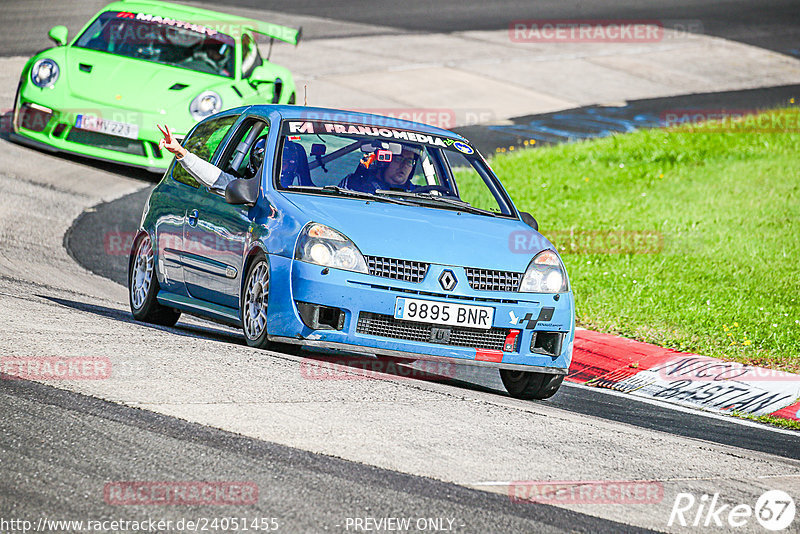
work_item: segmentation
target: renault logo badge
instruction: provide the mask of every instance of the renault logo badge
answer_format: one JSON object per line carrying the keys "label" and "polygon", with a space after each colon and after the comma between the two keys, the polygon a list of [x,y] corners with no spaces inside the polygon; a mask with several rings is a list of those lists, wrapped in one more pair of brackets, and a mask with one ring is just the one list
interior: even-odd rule
{"label": "renault logo badge", "polygon": [[453,272],[449,269],[443,271],[438,279],[441,286],[444,290],[449,291],[453,290],[457,284],[457,280]]}

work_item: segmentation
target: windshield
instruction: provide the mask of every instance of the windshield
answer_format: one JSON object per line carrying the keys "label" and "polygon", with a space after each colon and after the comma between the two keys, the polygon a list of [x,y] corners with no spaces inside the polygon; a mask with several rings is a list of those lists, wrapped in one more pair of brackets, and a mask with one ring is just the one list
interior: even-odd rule
{"label": "windshield", "polygon": [[355,193],[374,196],[377,200],[396,201],[445,209],[463,210],[488,215],[513,215],[513,209],[497,181],[474,149],[466,143],[448,138],[401,129],[345,123],[313,121],[285,121],[282,127],[280,149],[280,164],[274,185],[279,189],[351,196]]}
{"label": "windshield", "polygon": [[233,38],[201,25],[149,14],[109,11],[101,14],[83,33],[76,41],[75,46],[212,74],[232,78],[234,73],[235,45]]}

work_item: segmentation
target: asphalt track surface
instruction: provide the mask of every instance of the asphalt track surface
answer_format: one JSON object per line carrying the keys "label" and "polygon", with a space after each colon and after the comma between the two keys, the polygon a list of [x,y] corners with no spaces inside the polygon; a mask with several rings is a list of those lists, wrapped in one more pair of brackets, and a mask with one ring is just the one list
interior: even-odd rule
{"label": "asphalt track surface", "polygon": [[148,517],[158,520],[210,517],[208,506],[122,506],[110,504],[104,498],[104,486],[111,480],[219,480],[254,483],[259,487],[256,505],[220,506],[215,516],[277,519],[278,531],[313,532],[346,530],[347,517],[392,517],[401,509],[404,517],[451,519],[453,532],[649,532],[634,527],[539,503],[514,503],[506,496],[487,493],[430,479],[407,475],[257,440],[25,380],[0,380],[0,403],[5,415],[0,422],[0,450],[4,451],[3,481],[0,485],[0,516],[26,519],[36,523],[39,517],[80,520],[120,519],[133,521]]}
{"label": "asphalt track surface", "polygon": [[800,85],[783,86],[733,91],[685,95],[663,98],[654,98],[631,101],[622,106],[589,106],[543,114],[515,117],[506,124],[486,126],[482,125],[460,127],[453,129],[468,139],[484,154],[492,154],[499,148],[522,145],[524,141],[534,140],[539,144],[554,144],[630,132],[640,128],[656,128],[671,124],[669,115],[677,110],[688,113],[693,109],[735,112],[745,110],[767,109],[788,106],[793,98],[800,97]]}
{"label": "asphalt track surface", "polygon": [[[565,384],[554,397],[545,402],[570,411],[683,436],[774,454],[800,460],[799,436],[777,433],[768,429],[741,425],[727,419],[710,417],[690,412],[682,412],[666,407],[646,403],[627,396],[616,396],[584,386]],[[121,242],[131,237],[137,230],[142,208],[152,188],[148,188],[108,203],[102,204],[80,215],[64,239],[65,246],[75,261],[91,271],[125,286],[127,273],[127,256],[117,251],[117,246],[109,246],[109,236],[121,236]],[[490,391],[506,395],[499,383],[496,370],[473,370],[469,381],[448,382],[457,387]],[[244,338],[237,331],[226,338],[230,343],[244,344]],[[182,330],[179,323],[175,331]]]}
{"label": "asphalt track surface", "polygon": [[[215,6],[231,6],[326,18],[340,21],[393,28],[401,32],[419,33],[506,29],[513,20],[579,19],[616,20],[655,20],[667,24],[698,24],[702,33],[745,43],[791,55],[800,56],[800,9],[796,0],[685,0],[670,2],[655,0],[604,0],[599,2],[578,0],[486,0],[478,2],[466,2],[462,0],[379,0],[363,2],[353,0],[324,2],[316,0],[220,0]],[[0,55],[28,55],[48,46],[47,32],[54,24],[65,24],[75,33],[94,11],[83,6],[86,16],[71,7],[69,2],[57,4],[25,0],[4,0],[0,5],[0,21],[20,21],[24,24],[6,25],[0,37]],[[313,31],[305,33],[308,38],[328,36]],[[97,10],[108,2],[95,1]]]}
{"label": "asphalt track surface", "polygon": [[412,32],[444,32],[506,29],[513,20],[582,19],[619,20],[657,20],[669,24],[670,21],[700,21],[703,33],[746,43],[784,53],[800,55],[800,9],[796,0],[768,0],[764,1],[740,0],[705,1],[701,0],[660,1],[656,0],[610,0],[596,1],[574,0],[486,0],[479,2],[466,2],[459,0],[378,0],[367,2],[349,1],[321,2],[314,0],[300,0],[289,2],[278,0],[225,0],[224,4],[294,13],[368,24],[376,24]]}

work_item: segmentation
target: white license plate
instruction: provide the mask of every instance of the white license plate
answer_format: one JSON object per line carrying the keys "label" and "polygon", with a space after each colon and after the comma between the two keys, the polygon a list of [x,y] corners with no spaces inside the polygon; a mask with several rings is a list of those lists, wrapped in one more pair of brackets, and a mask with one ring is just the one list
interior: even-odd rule
{"label": "white license plate", "polygon": [[395,303],[394,318],[399,319],[446,325],[488,329],[493,325],[494,308],[490,307],[458,304],[408,298],[397,298]]}
{"label": "white license plate", "polygon": [[76,118],[76,127],[83,129],[131,139],[138,139],[138,126],[133,124],[119,122],[102,118],[92,115],[82,115],[78,114]]}

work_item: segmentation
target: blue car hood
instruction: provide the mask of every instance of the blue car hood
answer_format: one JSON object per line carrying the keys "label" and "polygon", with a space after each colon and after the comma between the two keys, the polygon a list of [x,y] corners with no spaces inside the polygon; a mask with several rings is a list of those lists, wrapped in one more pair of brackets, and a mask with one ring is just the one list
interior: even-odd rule
{"label": "blue car hood", "polygon": [[518,220],[473,214],[447,209],[400,205],[381,202],[366,202],[362,200],[297,193],[285,195],[302,213],[306,220],[322,223],[341,232],[352,240],[365,255],[380,256],[448,265],[524,272],[534,254],[553,246],[537,232]]}

